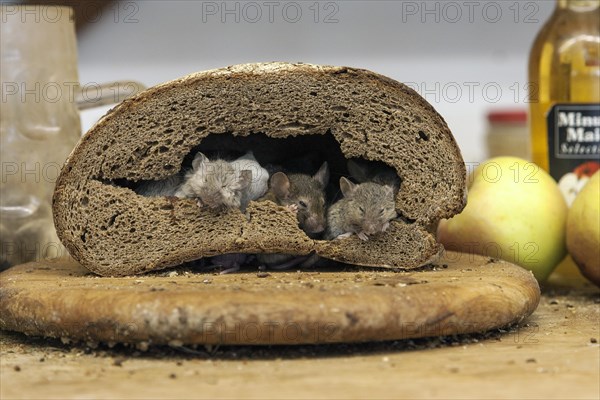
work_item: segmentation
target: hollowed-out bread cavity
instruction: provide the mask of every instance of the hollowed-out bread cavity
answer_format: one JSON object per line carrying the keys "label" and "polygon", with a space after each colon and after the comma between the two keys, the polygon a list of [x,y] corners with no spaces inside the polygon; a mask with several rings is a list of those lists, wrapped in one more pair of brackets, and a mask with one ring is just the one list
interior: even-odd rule
{"label": "hollowed-out bread cavity", "polygon": [[[460,212],[465,204],[465,167],[459,150],[443,118],[417,93],[403,84],[369,71],[354,68],[282,63],[262,63],[241,65],[193,74],[152,88],[122,103],[110,111],[85,135],[69,157],[57,182],[53,203],[54,217],[58,235],[73,257],[90,270],[102,275],[130,275],[172,266],[204,257],[231,252],[308,254],[313,251],[326,258],[357,265],[414,268],[432,261],[442,250],[430,231],[436,222]],[[292,211],[269,202],[252,202],[244,214],[240,210],[218,211],[198,207],[194,199],[141,196],[131,189],[139,182],[164,178],[178,172],[197,150],[208,151],[252,151],[263,164],[312,152],[330,164],[332,185],[347,172],[346,159],[361,159],[389,166],[397,172],[401,183],[396,199],[396,208],[400,217],[392,222],[388,230],[364,242],[354,236],[339,241],[312,240],[300,229]]]}

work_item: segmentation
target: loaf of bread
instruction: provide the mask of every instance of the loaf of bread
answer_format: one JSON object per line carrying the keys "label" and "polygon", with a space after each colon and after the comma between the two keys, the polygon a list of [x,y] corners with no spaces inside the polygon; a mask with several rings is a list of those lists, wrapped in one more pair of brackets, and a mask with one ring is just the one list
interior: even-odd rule
{"label": "loaf of bread", "polygon": [[[435,224],[460,212],[465,204],[465,167],[458,147],[443,118],[417,93],[401,83],[369,71],[355,68],[283,63],[261,63],[240,65],[197,73],[153,87],[123,102],[109,112],[85,135],[69,157],[57,181],[53,202],[54,220],[59,237],[74,258],[89,270],[101,275],[130,275],[177,265],[184,262],[224,253],[285,253],[302,255],[314,252],[325,258],[364,266],[414,268],[432,262],[442,250],[432,233]],[[397,218],[384,233],[363,242],[355,236],[341,240],[312,240],[300,229],[294,213],[269,201],[251,202],[244,214],[238,210],[217,211],[199,207],[194,199],[159,196],[150,197],[137,194],[134,188],[141,183],[166,178],[181,171],[197,151],[210,152],[229,151],[242,153],[250,149],[263,164],[316,152],[329,164],[333,183],[348,175],[347,159],[359,159],[382,163],[396,170],[401,182],[396,198]]]}

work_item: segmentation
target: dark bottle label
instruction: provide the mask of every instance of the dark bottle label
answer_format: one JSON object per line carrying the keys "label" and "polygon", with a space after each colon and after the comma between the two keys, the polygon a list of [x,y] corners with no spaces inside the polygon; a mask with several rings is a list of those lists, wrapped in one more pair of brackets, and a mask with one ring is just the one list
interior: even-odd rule
{"label": "dark bottle label", "polygon": [[568,174],[575,174],[577,178],[588,177],[600,168],[600,104],[574,104],[556,104],[550,110],[547,117],[548,135],[549,163],[550,173],[558,182]]}

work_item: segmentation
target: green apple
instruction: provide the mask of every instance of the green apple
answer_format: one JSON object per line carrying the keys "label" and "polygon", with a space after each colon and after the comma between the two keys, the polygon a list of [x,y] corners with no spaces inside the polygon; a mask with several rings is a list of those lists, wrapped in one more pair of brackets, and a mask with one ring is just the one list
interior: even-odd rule
{"label": "green apple", "polygon": [[594,174],[576,197],[568,213],[567,219],[566,238],[567,247],[571,256],[578,266],[583,275],[600,287],[600,171]]}
{"label": "green apple", "polygon": [[545,280],[566,254],[565,237],[565,227],[567,212],[566,202],[554,179],[536,165],[523,159],[512,157],[498,157],[489,160],[479,166],[469,175],[467,204],[462,213],[448,220],[441,221],[438,227],[438,239],[446,249],[485,255],[510,261],[532,271],[535,277],[540,281]]}

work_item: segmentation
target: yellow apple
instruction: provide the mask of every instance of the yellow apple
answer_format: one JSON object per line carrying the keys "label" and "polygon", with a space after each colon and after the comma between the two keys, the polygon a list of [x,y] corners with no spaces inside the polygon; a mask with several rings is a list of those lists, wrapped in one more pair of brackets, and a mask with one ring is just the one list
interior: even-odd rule
{"label": "yellow apple", "polygon": [[567,247],[571,256],[578,266],[583,275],[600,287],[600,171],[594,174],[576,197],[568,213],[567,219],[566,238]]}
{"label": "yellow apple", "polygon": [[448,220],[441,221],[438,228],[438,239],[446,249],[486,255],[512,262],[532,271],[535,277],[540,281],[545,280],[566,254],[565,239],[565,227],[567,212],[566,202],[554,179],[535,164],[519,158],[511,157],[498,157],[489,160],[479,166],[469,175],[467,204],[462,213]]}

